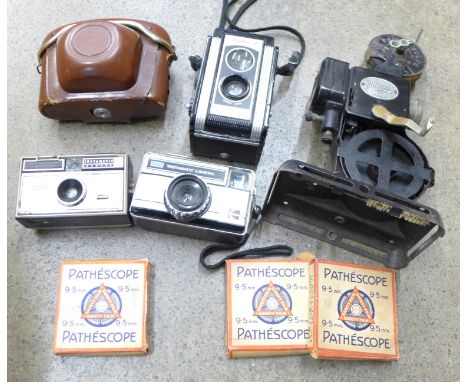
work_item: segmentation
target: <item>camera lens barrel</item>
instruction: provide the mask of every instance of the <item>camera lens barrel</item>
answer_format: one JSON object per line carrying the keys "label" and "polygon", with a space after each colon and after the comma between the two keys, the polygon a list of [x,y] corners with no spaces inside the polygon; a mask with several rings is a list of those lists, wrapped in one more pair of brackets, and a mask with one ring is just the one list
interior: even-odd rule
{"label": "camera lens barrel", "polygon": [[240,100],[246,97],[250,89],[250,85],[247,79],[240,75],[234,74],[235,75],[230,75],[226,77],[223,81],[221,85],[221,89],[225,97],[226,97],[232,100]]}
{"label": "camera lens barrel", "polygon": [[77,179],[70,178],[65,180],[60,183],[57,189],[57,195],[60,203],[67,207],[72,207],[77,205],[81,203],[85,199],[86,195],[86,189],[84,185]]}
{"label": "camera lens barrel", "polygon": [[229,68],[237,72],[245,72],[249,70],[254,66],[255,60],[253,54],[248,50],[244,48],[234,48],[227,54],[226,58],[226,62]]}
{"label": "camera lens barrel", "polygon": [[211,193],[209,188],[203,180],[197,176],[189,174],[185,174],[175,178],[169,185],[164,196],[164,200],[167,211],[176,219],[183,222],[187,222],[201,216],[209,209],[211,202]]}

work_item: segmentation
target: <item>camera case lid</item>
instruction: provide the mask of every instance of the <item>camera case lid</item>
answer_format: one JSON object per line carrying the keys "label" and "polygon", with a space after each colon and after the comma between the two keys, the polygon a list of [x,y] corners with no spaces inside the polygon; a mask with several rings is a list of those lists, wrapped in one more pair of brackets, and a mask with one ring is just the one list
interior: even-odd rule
{"label": "camera case lid", "polygon": [[262,212],[263,218],[270,223],[279,225],[321,240],[382,263],[391,268],[403,268],[420,253],[445,233],[441,217],[437,211],[414,201],[384,191],[378,190],[358,181],[344,178],[323,169],[295,160],[287,160],[275,173],[266,197]]}
{"label": "camera case lid", "polygon": [[165,111],[169,92],[169,66],[176,57],[169,35],[163,28],[156,24],[138,20],[106,19],[98,19],[77,22],[57,28],[46,36],[38,53],[38,58],[41,69],[41,82],[39,102],[39,110],[46,117],[65,121],[76,120],[87,122],[128,122],[133,119],[156,117]]}

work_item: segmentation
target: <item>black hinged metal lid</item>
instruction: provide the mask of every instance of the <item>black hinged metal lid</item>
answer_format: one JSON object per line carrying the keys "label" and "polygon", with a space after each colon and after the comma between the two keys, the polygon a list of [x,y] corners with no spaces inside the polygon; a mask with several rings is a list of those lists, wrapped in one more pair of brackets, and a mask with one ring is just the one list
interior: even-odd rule
{"label": "black hinged metal lid", "polygon": [[263,218],[267,221],[324,241],[382,263],[391,268],[403,268],[420,253],[445,233],[440,215],[436,210],[411,200],[378,190],[366,184],[341,177],[326,170],[295,160],[287,160],[275,173],[263,207]]}

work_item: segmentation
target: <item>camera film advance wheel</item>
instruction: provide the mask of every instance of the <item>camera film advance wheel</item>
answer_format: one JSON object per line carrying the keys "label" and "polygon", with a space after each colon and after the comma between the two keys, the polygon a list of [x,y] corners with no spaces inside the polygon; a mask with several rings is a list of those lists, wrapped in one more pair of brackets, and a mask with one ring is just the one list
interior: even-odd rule
{"label": "camera film advance wheel", "polygon": [[86,195],[86,189],[83,183],[78,180],[73,178],[70,178],[65,180],[60,183],[57,189],[57,195],[60,203],[67,207],[72,207],[77,205],[81,203],[85,199]]}
{"label": "camera film advance wheel", "polygon": [[372,129],[357,134],[338,149],[341,166],[346,175],[354,179],[374,186],[378,188],[406,198],[414,198],[421,194],[425,187],[433,182],[433,170],[429,167],[423,154],[412,141],[398,134],[388,131],[377,129]]}
{"label": "camera film advance wheel", "polygon": [[392,132],[375,129],[364,131],[356,135],[338,149],[341,165],[345,173],[351,178],[374,186],[381,189],[406,198],[413,198],[419,195],[427,184],[433,181],[433,170],[427,166],[427,161],[418,148],[407,138]]}
{"label": "camera film advance wheel", "polygon": [[197,176],[188,174],[184,174],[175,178],[169,185],[165,193],[164,200],[167,211],[176,219],[183,222],[187,222],[203,215],[208,210],[211,203],[211,193],[205,182]]}
{"label": "camera film advance wheel", "polygon": [[399,75],[413,83],[421,77],[426,65],[426,58],[422,50],[415,40],[405,38],[391,34],[383,34],[372,39],[365,54],[365,61],[370,68],[377,70],[387,72],[393,68],[395,75]]}

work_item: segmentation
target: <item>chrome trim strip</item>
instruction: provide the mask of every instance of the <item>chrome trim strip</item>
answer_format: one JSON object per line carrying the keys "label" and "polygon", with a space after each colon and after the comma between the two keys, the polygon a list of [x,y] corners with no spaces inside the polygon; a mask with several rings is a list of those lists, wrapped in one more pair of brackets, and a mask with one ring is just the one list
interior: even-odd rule
{"label": "chrome trim strip", "polygon": [[[258,53],[258,57],[255,63],[255,72],[254,83],[249,85],[251,86],[248,96],[244,100],[250,98],[248,109],[236,107],[235,105],[221,104],[212,102],[210,105],[209,114],[211,114],[251,121],[253,116],[253,109],[255,108],[257,97],[259,78],[259,74],[263,57],[264,41],[254,38],[250,38],[241,36],[226,34],[224,38],[223,48],[220,55],[221,65],[226,62],[225,60],[228,51],[232,49],[232,47],[242,47],[254,50]],[[212,99],[214,100],[217,92],[224,98],[221,88],[221,83],[224,78],[221,78],[221,70],[218,68],[216,80],[213,87]],[[239,72],[233,71],[233,75]]]}
{"label": "chrome trim strip", "polygon": [[209,51],[201,90],[195,117],[195,131],[203,131],[207,114],[209,103],[211,96],[214,76],[215,76],[221,44],[221,38],[217,37],[212,37]]}
{"label": "chrome trim strip", "polygon": [[257,95],[257,102],[256,102],[252,128],[251,139],[257,141],[259,140],[264,126],[265,118],[265,111],[269,108],[271,101],[271,95],[273,87],[272,74],[272,66],[274,54],[274,47],[266,45],[264,49],[262,64]]}

